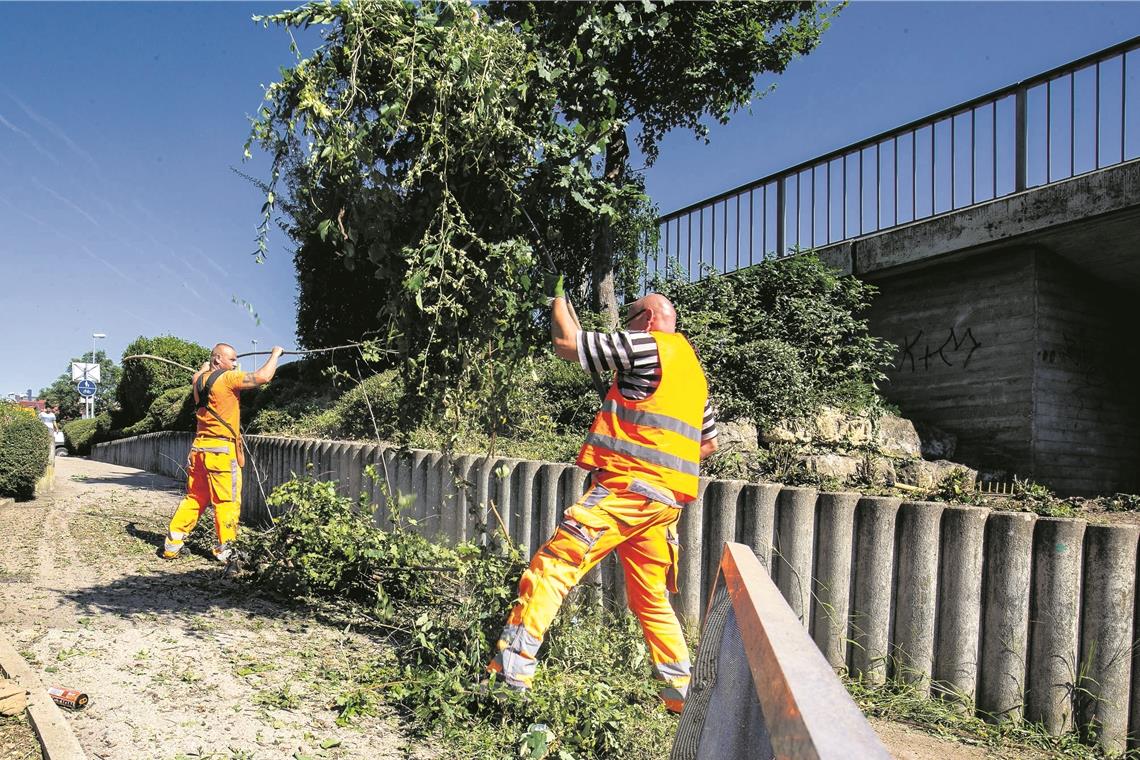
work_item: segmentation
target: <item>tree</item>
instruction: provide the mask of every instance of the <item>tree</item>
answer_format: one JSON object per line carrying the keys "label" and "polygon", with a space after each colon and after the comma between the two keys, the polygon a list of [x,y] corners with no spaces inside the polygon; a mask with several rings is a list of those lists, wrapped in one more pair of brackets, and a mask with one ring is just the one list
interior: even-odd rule
{"label": "tree", "polygon": [[[191,374],[184,369],[162,362],[143,359],[125,362],[116,395],[121,409],[115,420],[115,429],[121,429],[133,424],[144,418],[155,399],[168,390],[190,386]],[[149,354],[165,358],[196,369],[210,358],[210,350],[200,345],[171,335],[152,338],[139,337],[125,348],[124,355]]]}
{"label": "tree", "polygon": [[[265,18],[263,22],[291,27],[325,24],[325,43],[269,88],[250,137],[273,156],[272,176],[266,188],[265,226],[279,209],[287,217],[284,224],[297,245],[301,341],[311,346],[350,324],[355,331],[371,323],[373,333],[399,352],[405,379],[427,406],[493,408],[503,397],[494,390],[503,387],[535,347],[542,328],[533,315],[543,303],[533,230],[523,208],[566,209],[598,193],[589,168],[589,148],[571,126],[555,118],[555,91],[535,71],[536,63],[510,25],[492,22],[462,2],[397,3],[314,4]],[[351,278],[350,299],[363,314],[347,315],[338,284]]]}
{"label": "tree", "polygon": [[[657,159],[661,137],[674,128],[690,129],[698,138],[707,139],[709,118],[725,124],[732,114],[765,93],[756,91],[756,78],[763,73],[781,74],[793,58],[815,48],[832,15],[842,7],[813,2],[670,2],[634,0],[626,3],[599,2],[492,2],[490,12],[513,23],[538,58],[540,73],[547,72],[557,91],[559,108],[566,121],[579,125],[601,155],[601,171],[610,188],[640,191],[640,179],[631,167],[631,133],[649,166]],[[590,263],[593,308],[606,312],[612,325],[617,321],[614,275],[622,256],[617,238],[629,224],[622,214],[598,214]]]}
{"label": "tree", "polygon": [[[500,4],[476,9],[458,0],[434,3],[399,2],[315,3],[260,19],[264,24],[295,28],[322,25],[324,43],[268,88],[249,140],[273,156],[257,256],[264,256],[266,235],[276,216],[297,244],[299,336],[309,346],[370,333],[398,351],[406,384],[426,405],[455,410],[489,409],[494,420],[506,385],[541,341],[541,270],[554,267],[566,274],[572,291],[588,291],[615,322],[617,290],[633,291],[637,278],[631,263],[656,232],[641,176],[630,169],[627,132],[636,117],[642,121],[636,140],[651,161],[661,134],[677,125],[703,134],[702,116],[722,119],[751,100],[756,72],[781,70],[792,57],[813,47],[825,20],[814,4],[672,5]],[[615,282],[615,269],[624,270],[627,282]]]}
{"label": "tree", "polygon": [[[48,405],[59,409],[58,422],[79,418],[82,413],[81,398],[77,389],[77,383],[71,379],[70,363],[93,363],[91,351],[81,356],[71,359],[65,371],[49,386],[41,390],[39,395]],[[95,356],[100,368],[100,381],[97,385],[96,406],[98,411],[110,411],[118,408],[116,393],[123,369],[109,359],[104,351],[96,351]]]}

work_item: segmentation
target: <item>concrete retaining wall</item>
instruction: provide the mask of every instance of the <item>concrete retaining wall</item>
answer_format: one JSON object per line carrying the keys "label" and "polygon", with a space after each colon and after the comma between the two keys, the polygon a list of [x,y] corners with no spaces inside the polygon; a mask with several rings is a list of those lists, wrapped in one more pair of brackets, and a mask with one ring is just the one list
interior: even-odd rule
{"label": "concrete retaining wall", "polygon": [[[1140,731],[1140,659],[1132,656],[1138,642],[1136,594],[1138,527],[1089,525],[1082,521],[854,494],[818,493],[813,489],[702,479],[702,497],[684,509],[680,523],[680,592],[672,600],[688,626],[698,624],[725,540],[750,545],[831,665],[872,680],[897,679],[978,710],[993,720],[1026,718],[1058,733],[1075,727],[1110,752],[1136,746]],[[496,546],[504,532],[532,552],[553,532],[560,512],[583,491],[586,474],[571,465],[472,455],[451,458],[426,450],[401,451],[368,444],[250,436],[242,514],[246,523],[268,520],[265,495],[297,473],[338,481],[344,494],[364,493],[376,506],[376,524],[387,525],[389,500],[395,493],[414,497],[403,513],[426,535],[448,541],[471,540]],[[157,433],[95,446],[96,460],[182,477],[191,435],[182,433]],[[624,598],[620,568],[611,556],[585,579],[614,602]],[[365,475],[371,468],[381,477],[377,482]]]}

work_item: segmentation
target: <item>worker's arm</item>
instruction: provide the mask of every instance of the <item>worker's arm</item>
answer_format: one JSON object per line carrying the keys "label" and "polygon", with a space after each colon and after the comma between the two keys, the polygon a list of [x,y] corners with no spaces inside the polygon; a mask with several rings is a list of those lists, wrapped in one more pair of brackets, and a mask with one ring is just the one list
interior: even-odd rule
{"label": "worker's arm", "polygon": [[276,345],[271,351],[270,356],[264,364],[257,371],[250,373],[245,373],[242,378],[240,388],[244,390],[252,389],[270,382],[275,374],[279,357],[283,353],[283,349]]}
{"label": "worker's arm", "polygon": [[716,422],[716,414],[710,398],[706,402],[703,415],[701,435],[700,457],[702,460],[715,452],[718,448],[718,439],[719,433]]}
{"label": "worker's arm", "polygon": [[578,325],[571,316],[565,297],[558,297],[553,300],[551,311],[551,338],[555,353],[559,357],[568,361],[578,362]]}
{"label": "worker's arm", "polygon": [[564,291],[564,279],[561,274],[547,276],[545,283],[545,292],[551,299],[551,337],[555,354],[564,360],[578,362],[578,355],[577,335],[580,327],[571,315]]}

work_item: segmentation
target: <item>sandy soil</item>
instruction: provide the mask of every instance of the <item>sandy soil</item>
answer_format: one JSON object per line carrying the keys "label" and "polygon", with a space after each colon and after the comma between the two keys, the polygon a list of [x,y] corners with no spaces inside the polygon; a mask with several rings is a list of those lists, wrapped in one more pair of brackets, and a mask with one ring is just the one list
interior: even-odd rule
{"label": "sandy soil", "polygon": [[267,760],[305,758],[380,758],[433,757],[434,752],[414,749],[405,729],[392,714],[357,718],[344,727],[336,725],[338,698],[352,690],[352,672],[384,654],[385,646],[363,635],[314,620],[310,615],[255,597],[224,576],[221,567],[207,556],[190,555],[169,564],[156,555],[168,519],[179,499],[179,484],[161,476],[77,458],[59,459],[55,493],[33,502],[0,507],[0,631],[38,671],[45,683],[80,689],[91,697],[90,707],[67,717],[89,756],[101,760]]}

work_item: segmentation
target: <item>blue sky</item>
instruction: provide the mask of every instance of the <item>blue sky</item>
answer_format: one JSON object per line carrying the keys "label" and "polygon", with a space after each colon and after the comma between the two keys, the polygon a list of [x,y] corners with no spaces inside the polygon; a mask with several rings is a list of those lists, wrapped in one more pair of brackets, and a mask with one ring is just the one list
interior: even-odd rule
{"label": "blue sky", "polygon": [[[265,85],[291,60],[286,34],[251,23],[249,16],[285,7],[276,3],[226,3],[4,3],[0,40],[0,202],[0,394],[44,387],[65,369],[68,358],[90,349],[92,331],[109,335],[100,345],[116,358],[137,335],[175,334],[206,344],[225,338],[240,348],[293,345],[295,285],[287,241],[278,235],[264,265],[252,258],[261,194],[230,167],[264,177],[264,156],[242,164],[242,146]],[[668,136],[646,180],[662,213],[1071,60],[1140,33],[1140,3],[921,3],[856,1],[837,17],[816,53],[792,64],[774,91],[726,127],[714,127],[709,146],[682,132]],[[260,326],[233,298],[249,302],[261,317]]]}

